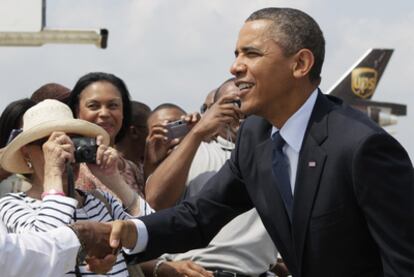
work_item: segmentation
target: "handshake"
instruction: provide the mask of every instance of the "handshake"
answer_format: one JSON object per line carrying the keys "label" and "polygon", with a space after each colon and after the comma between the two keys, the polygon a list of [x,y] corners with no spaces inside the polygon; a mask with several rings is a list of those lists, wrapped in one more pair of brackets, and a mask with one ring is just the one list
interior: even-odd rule
{"label": "handshake", "polygon": [[68,226],[72,229],[78,238],[81,245],[81,247],[78,253],[77,262],[79,263],[85,260],[89,266],[89,270],[98,273],[104,273],[108,272],[116,261],[117,254],[121,247],[132,249],[135,247],[137,241],[138,235],[135,223],[131,221],[116,220],[116,221],[105,223],[86,221],[77,222]]}

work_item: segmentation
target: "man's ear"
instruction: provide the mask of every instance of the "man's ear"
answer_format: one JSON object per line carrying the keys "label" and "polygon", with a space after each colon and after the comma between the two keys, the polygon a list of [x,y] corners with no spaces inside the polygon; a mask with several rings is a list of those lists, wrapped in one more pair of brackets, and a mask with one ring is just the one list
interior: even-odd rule
{"label": "man's ear", "polygon": [[308,75],[314,64],[314,56],[312,52],[308,49],[305,48],[300,50],[294,55],[294,61],[292,68],[293,72],[293,76],[296,78],[302,78],[307,75]]}

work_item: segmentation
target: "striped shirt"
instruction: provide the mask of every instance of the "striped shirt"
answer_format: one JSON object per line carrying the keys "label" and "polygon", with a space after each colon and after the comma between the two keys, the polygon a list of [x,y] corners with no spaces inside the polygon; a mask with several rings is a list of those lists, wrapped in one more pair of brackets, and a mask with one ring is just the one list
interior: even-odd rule
{"label": "striped shirt", "polygon": [[[75,214],[77,221],[87,220],[101,222],[109,222],[116,219],[123,220],[129,219],[134,217],[125,212],[121,204],[110,194],[106,192],[101,192],[111,206],[113,218],[105,205],[105,203],[94,197],[92,194],[86,193],[83,207],[76,208],[78,201],[72,198],[56,195],[48,195],[43,198],[43,201],[29,197],[23,192],[21,193],[11,193],[0,199],[0,218],[6,227],[9,233],[42,232],[57,228],[74,222]],[[95,274],[87,270],[85,263],[79,266],[82,276],[116,276],[118,277],[129,276],[125,260],[122,254],[119,254],[116,262],[110,271],[104,275]],[[144,199],[140,198],[140,216],[149,214],[153,211]],[[74,270],[67,273],[65,276],[75,276]]]}

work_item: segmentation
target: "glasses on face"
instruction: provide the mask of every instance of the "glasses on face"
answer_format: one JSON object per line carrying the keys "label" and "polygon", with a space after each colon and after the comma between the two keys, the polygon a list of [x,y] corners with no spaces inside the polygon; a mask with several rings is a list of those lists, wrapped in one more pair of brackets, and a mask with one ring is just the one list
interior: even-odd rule
{"label": "glasses on face", "polygon": [[22,128],[18,128],[16,129],[12,129],[10,133],[9,137],[7,141],[7,145],[8,144],[23,131]]}

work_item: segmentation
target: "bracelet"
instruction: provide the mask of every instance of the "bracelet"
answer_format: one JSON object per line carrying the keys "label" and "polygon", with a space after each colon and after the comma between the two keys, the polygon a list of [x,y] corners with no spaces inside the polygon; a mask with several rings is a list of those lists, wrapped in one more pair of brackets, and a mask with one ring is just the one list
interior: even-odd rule
{"label": "bracelet", "polygon": [[45,196],[50,195],[55,195],[66,196],[64,192],[62,191],[61,191],[54,189],[50,189],[52,190],[45,191],[41,194],[41,198],[42,200]]}
{"label": "bracelet", "polygon": [[80,247],[77,254],[77,258],[76,261],[77,265],[78,265],[82,264],[85,259],[87,255],[85,242],[82,239],[81,241],[80,235],[78,231],[73,224],[70,224],[66,226],[68,227],[74,232],[80,243]]}
{"label": "bracelet", "polygon": [[153,277],[158,277],[158,272],[161,265],[167,261],[164,260],[158,260],[154,267],[153,273]]}
{"label": "bracelet", "polygon": [[124,204],[125,209],[124,207],[124,211],[128,211],[136,202],[139,198],[137,193],[134,192],[134,196],[132,202],[125,206]]}

